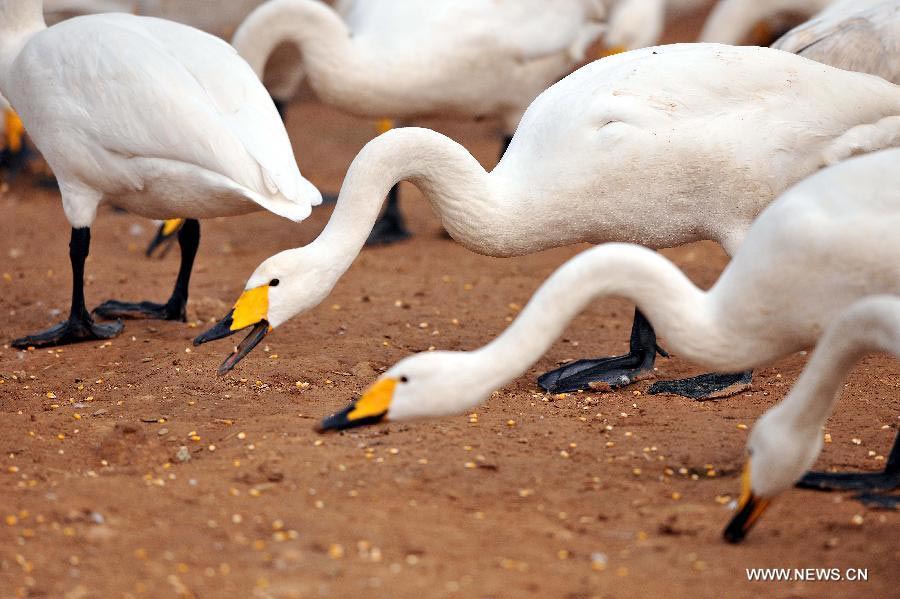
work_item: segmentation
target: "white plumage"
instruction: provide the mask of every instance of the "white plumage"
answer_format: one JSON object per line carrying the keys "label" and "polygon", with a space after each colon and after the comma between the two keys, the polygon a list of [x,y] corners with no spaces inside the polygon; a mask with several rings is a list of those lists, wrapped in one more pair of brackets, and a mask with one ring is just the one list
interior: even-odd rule
{"label": "white plumage", "polygon": [[[341,428],[372,422],[371,417],[398,420],[463,413],[486,400],[492,391],[512,381],[539,359],[586,304],[606,296],[619,296],[634,300],[678,355],[726,373],[756,367],[815,344],[825,328],[851,304],[871,294],[900,294],[900,237],[895,233],[900,224],[900,149],[892,149],[849,160],[819,172],[795,186],[765,210],[749,230],[744,244],[708,293],[696,287],[675,265],[656,253],[635,245],[607,244],[586,251],[567,262],[544,283],[510,327],[488,345],[471,352],[424,352],[405,359],[390,368],[357,404],[325,422],[325,428]],[[358,408],[371,419],[366,422],[346,418]],[[784,435],[776,436],[780,452]],[[372,405],[382,406],[375,414]]]}
{"label": "white plumage", "polygon": [[637,50],[591,63],[545,91],[528,109],[505,156],[490,174],[462,147],[434,131],[398,128],[375,139],[362,150],[350,167],[332,218],[320,237],[307,246],[279,253],[262,263],[246,284],[249,291],[277,278],[281,285],[270,290],[267,310],[257,316],[275,327],[323,300],[360,251],[387,192],[397,181],[408,180],[420,188],[453,237],[472,251],[494,256],[520,255],[579,242],[629,241],[657,249],[703,239],[718,240],[730,254],[736,251],[752,221],[780,192],[826,164],[860,153],[900,144],[900,88],[875,77],[836,69],[775,49],[686,44]]}
{"label": "white plumage", "polygon": [[[726,539],[733,542],[741,541],[772,500],[792,487],[814,464],[823,446],[822,430],[840,398],[844,382],[855,364],[867,354],[874,352],[888,352],[900,359],[900,297],[894,289],[892,295],[868,297],[854,304],[841,314],[833,316],[804,370],[787,397],[763,415],[754,426],[747,443],[748,462],[744,473],[744,487],[737,513],[725,533]],[[887,491],[900,485],[900,436],[898,436],[882,473],[810,473],[804,479],[810,486],[850,490]],[[876,497],[866,498],[896,504],[897,500]],[[900,182],[894,177],[885,182],[885,186],[896,184]],[[872,172],[872,176],[882,177],[887,171]],[[896,169],[897,161],[885,167]],[[879,274],[872,272],[871,276],[874,280]]]}
{"label": "white plumage", "polygon": [[260,75],[272,51],[283,42],[293,42],[300,48],[303,68],[319,98],[347,112],[367,117],[407,119],[434,114],[453,114],[463,117],[503,115],[511,133],[525,108],[541,91],[573,68],[584,56],[585,50],[601,33],[604,10],[600,0],[473,0],[465,3],[452,0],[372,0],[339,2],[337,11],[315,0],[271,0],[254,11],[236,32],[232,43]]}
{"label": "white plumage", "polygon": [[84,16],[45,28],[40,0],[0,0],[0,90],[7,96],[58,179],[66,214],[74,230],[90,228],[100,202],[109,201],[148,218],[200,218],[243,214],[264,208],[293,220],[303,220],[322,199],[318,191],[300,175],[289,140],[275,107],[254,73],[226,42],[192,28],[158,19],[119,14]]}

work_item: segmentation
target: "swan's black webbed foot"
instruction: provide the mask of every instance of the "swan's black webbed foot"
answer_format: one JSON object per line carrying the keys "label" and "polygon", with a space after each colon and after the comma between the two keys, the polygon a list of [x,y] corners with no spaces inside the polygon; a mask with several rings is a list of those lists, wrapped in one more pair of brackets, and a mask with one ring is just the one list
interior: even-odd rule
{"label": "swan's black webbed foot", "polygon": [[869,492],[888,491],[900,489],[900,472],[891,473],[885,472],[857,473],[841,472],[837,473],[823,472],[808,472],[796,485],[797,487],[822,491],[858,491]]}
{"label": "swan's black webbed foot", "polygon": [[897,507],[898,496],[882,494],[886,491],[894,491],[900,489],[900,433],[898,433],[883,472],[842,472],[838,473],[822,472],[809,472],[797,483],[797,487],[823,491],[862,491],[855,497],[867,505],[871,504],[883,507]]}
{"label": "swan's black webbed foot", "polygon": [[[172,239],[176,232],[181,252],[181,264],[173,292],[169,300],[164,304],[149,302],[128,303],[114,300],[110,300],[95,308],[94,313],[104,318],[153,319],[185,322],[187,318],[186,311],[190,278],[200,239],[200,226],[198,221],[193,219],[165,221],[156,239]],[[155,243],[148,252],[149,254],[157,244]]]}
{"label": "swan's black webbed foot", "polygon": [[727,398],[749,389],[752,381],[752,370],[740,373],[726,374],[709,373],[685,379],[655,382],[648,391],[649,394],[665,394],[678,395],[697,400],[717,400]]}
{"label": "swan's black webbed foot", "polygon": [[407,229],[399,207],[398,186],[394,186],[389,193],[388,198],[387,205],[383,214],[375,224],[367,240],[366,245],[387,245],[408,239],[411,235]]}
{"label": "swan's black webbed foot", "polygon": [[123,329],[124,324],[120,321],[108,324],[99,324],[94,322],[87,313],[83,313],[80,317],[72,318],[51,328],[46,331],[33,335],[26,336],[12,341],[11,346],[20,349],[26,349],[30,347],[43,348],[70,344],[94,340],[104,340],[113,338],[119,335]]}
{"label": "swan's black webbed foot", "polygon": [[894,510],[900,508],[900,495],[872,493],[865,493],[854,496],[854,499],[858,500],[866,507],[874,509],[887,509]]}
{"label": "swan's black webbed foot", "polygon": [[93,313],[101,318],[108,319],[122,318],[127,319],[153,319],[185,322],[187,318],[186,313],[186,299],[174,298],[165,304],[160,304],[147,301],[130,303],[113,300],[109,300],[94,309]]}
{"label": "swan's black webbed foot", "polygon": [[538,379],[538,384],[545,390],[552,393],[562,393],[580,390],[607,390],[622,387],[652,376],[656,353],[665,357],[669,355],[657,345],[655,333],[652,327],[640,311],[636,309],[631,334],[629,353],[621,356],[578,360],[541,375]]}

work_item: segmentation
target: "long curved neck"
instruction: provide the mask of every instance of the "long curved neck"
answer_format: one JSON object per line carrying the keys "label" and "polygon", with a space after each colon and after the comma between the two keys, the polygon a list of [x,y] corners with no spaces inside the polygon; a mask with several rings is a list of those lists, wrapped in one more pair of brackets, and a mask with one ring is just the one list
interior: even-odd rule
{"label": "long curved neck", "polygon": [[474,368],[484,369],[477,374],[492,390],[504,385],[518,376],[538,360],[563,332],[572,319],[593,300],[608,296],[620,296],[634,301],[676,352],[690,359],[698,358],[730,345],[717,326],[715,311],[710,309],[707,295],[693,284],[677,267],[656,252],[636,245],[609,243],[589,250],[575,257],[558,269],[539,289],[519,316],[507,330],[492,342],[472,354]]}
{"label": "long curved neck", "polygon": [[318,73],[328,72],[332,77],[348,71],[347,64],[353,53],[349,30],[341,18],[332,8],[317,0],[269,0],[252,12],[235,32],[232,44],[258,75],[262,77],[270,56],[277,46],[286,42],[297,44],[301,52],[304,66],[311,78],[315,80]]}
{"label": "long curved neck", "polygon": [[796,12],[809,15],[813,14],[828,4],[828,0],[816,0],[811,8],[809,0],[721,0],[716,6],[705,24],[699,38],[699,42],[710,42],[730,44],[737,44],[743,41],[749,34],[755,25],[770,18],[789,12]]}
{"label": "long curved neck", "polygon": [[26,43],[33,35],[46,28],[43,13],[43,0],[0,0],[0,90],[4,91],[8,82],[12,65]]}
{"label": "long curved neck", "polygon": [[[325,229],[309,246],[340,275],[345,272],[362,248],[370,233],[381,209],[384,199],[392,187],[401,181],[409,181],[419,188],[455,238],[460,231],[469,232],[468,226],[478,225],[489,230],[490,208],[492,204],[492,188],[488,174],[466,149],[450,139],[431,130],[418,128],[403,128],[389,131],[368,143],[353,161],[344,180],[335,209]],[[458,241],[468,245],[471,239],[457,237]],[[471,228],[472,233],[484,230]]]}
{"label": "long curved neck", "polygon": [[874,297],[857,302],[832,323],[820,340],[808,363],[789,394],[776,408],[784,418],[798,427],[818,431],[828,418],[840,396],[844,382],[857,362],[868,353],[880,351],[889,352],[900,358],[900,299],[889,297]]}

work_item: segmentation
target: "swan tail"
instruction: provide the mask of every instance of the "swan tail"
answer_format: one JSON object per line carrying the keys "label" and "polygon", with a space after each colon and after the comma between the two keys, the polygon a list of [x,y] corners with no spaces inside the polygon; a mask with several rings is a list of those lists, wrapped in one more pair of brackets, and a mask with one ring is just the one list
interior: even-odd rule
{"label": "swan tail", "polygon": [[855,126],[830,143],[823,153],[822,166],[830,166],[854,156],[900,146],[900,114],[883,118],[875,123]]}

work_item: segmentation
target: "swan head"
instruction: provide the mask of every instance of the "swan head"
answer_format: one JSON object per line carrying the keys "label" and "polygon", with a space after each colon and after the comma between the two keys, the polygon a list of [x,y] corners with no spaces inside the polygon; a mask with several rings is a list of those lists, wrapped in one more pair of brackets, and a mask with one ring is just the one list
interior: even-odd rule
{"label": "swan head", "polygon": [[397,421],[454,415],[462,412],[489,397],[491,390],[488,385],[461,385],[460,373],[471,372],[473,367],[473,354],[462,352],[426,352],[411,356],[399,362],[377,380],[356,400],[340,411],[324,419],[317,427],[318,432],[337,431],[389,421]]}
{"label": "swan head", "polygon": [[[317,259],[315,251],[310,245],[281,252],[265,260],[248,279],[244,290],[229,313],[215,325],[194,340],[194,346],[227,337],[246,329],[250,329],[249,333],[225,360],[218,370],[220,375],[230,371],[263,340],[269,332],[294,316],[313,308],[327,296],[340,274],[329,270],[328,261]],[[331,284],[322,284],[327,280]]]}
{"label": "swan head", "polygon": [[747,443],[747,458],[742,477],[742,490],[736,513],[724,531],[724,538],[734,544],[742,541],[776,496],[793,486],[813,465],[822,447],[822,434],[819,426],[797,427],[783,410],[775,408],[763,415],[753,429]]}

